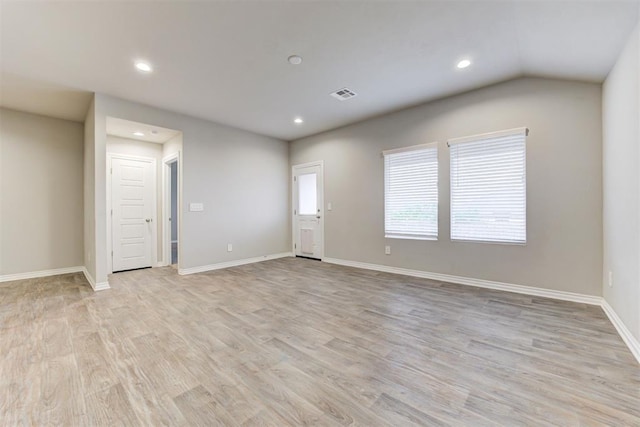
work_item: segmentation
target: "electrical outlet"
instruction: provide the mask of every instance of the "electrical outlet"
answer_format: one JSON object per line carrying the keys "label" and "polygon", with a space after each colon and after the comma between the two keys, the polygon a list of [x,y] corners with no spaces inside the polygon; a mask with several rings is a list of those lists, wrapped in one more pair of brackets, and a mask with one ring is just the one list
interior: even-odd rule
{"label": "electrical outlet", "polygon": [[613,272],[611,271],[609,271],[608,276],[608,283],[609,287],[612,287],[613,285]]}
{"label": "electrical outlet", "polygon": [[391,253],[391,248],[388,244],[386,247],[385,245],[385,253],[386,255],[390,255]]}
{"label": "electrical outlet", "polygon": [[227,245],[227,250],[228,252],[232,252],[233,248],[232,249],[232,245],[233,244],[229,243]]}

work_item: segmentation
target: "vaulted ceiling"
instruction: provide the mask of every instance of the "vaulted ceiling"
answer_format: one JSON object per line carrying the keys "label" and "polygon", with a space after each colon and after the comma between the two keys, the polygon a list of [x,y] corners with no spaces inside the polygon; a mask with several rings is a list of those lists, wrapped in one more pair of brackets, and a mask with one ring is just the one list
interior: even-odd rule
{"label": "vaulted ceiling", "polygon": [[[287,140],[295,139],[405,107],[523,75],[546,76],[597,82],[603,81],[639,18],[639,1],[476,1],[370,2],[278,1],[256,2],[38,2],[2,1],[1,6],[1,101],[4,106],[82,121],[91,91],[100,92]],[[359,95],[349,100],[340,102],[328,93],[347,86]],[[132,65],[141,58],[153,65],[153,72],[141,75]],[[286,59],[295,53],[303,58],[301,65],[291,65]],[[458,69],[455,64],[467,57],[473,63],[468,68]],[[304,124],[293,123],[295,117],[302,117]]]}

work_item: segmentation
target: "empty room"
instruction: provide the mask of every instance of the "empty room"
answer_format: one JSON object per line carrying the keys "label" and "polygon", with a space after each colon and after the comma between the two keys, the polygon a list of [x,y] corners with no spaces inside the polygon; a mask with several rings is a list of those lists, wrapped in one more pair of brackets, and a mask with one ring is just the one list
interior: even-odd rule
{"label": "empty room", "polygon": [[1,1],[0,6],[0,426],[301,426],[640,426],[640,0],[228,1]]}

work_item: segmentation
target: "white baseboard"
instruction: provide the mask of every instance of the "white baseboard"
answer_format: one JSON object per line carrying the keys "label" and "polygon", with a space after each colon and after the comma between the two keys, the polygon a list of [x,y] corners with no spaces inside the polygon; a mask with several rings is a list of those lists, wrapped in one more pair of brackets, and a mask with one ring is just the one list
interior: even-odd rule
{"label": "white baseboard", "polygon": [[632,334],[613,309],[606,300],[602,299],[602,308],[605,313],[618,332],[621,337],[632,353],[638,362],[640,364],[640,343]]}
{"label": "white baseboard", "polygon": [[98,291],[110,289],[110,285],[109,285],[108,281],[107,281],[96,283],[95,280],[88,271],[85,267],[82,267],[82,272],[84,273],[85,277],[94,291]]}
{"label": "white baseboard", "polygon": [[604,311],[629,349],[640,364],[640,342],[634,337],[615,312],[608,302],[601,297],[533,287],[484,280],[408,269],[387,266],[332,258],[323,258],[324,262],[340,265],[377,271],[398,274],[478,287],[542,297],[587,304],[600,306]]}
{"label": "white baseboard", "polygon": [[19,280],[52,276],[71,273],[81,272],[85,271],[83,266],[74,266],[76,267],[71,267],[38,271],[32,272],[20,273],[5,275],[0,275],[0,282],[5,282]]}
{"label": "white baseboard", "polygon": [[598,296],[594,296],[527,286],[485,280],[424,271],[401,268],[330,258],[324,258],[323,261],[329,263],[353,267],[423,278],[440,281],[484,288],[504,291],[568,301],[594,305],[601,305],[602,298]]}
{"label": "white baseboard", "polygon": [[285,253],[271,254],[258,257],[237,260],[224,262],[202,266],[187,268],[183,269],[179,269],[178,273],[181,275],[186,275],[209,271],[237,266],[259,262],[275,259],[294,256],[292,252],[286,252]]}
{"label": "white baseboard", "polygon": [[0,282],[4,282],[53,276],[64,274],[75,273],[82,272],[93,289],[95,291],[109,289],[110,287],[107,281],[95,284],[95,281],[84,266],[74,266],[76,267],[71,267],[47,270],[44,270],[33,272],[20,273],[0,276]]}

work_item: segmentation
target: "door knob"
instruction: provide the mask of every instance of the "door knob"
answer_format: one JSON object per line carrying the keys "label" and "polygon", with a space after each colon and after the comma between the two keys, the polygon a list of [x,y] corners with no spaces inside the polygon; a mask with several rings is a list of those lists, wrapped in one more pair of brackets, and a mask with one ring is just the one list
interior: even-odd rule
{"label": "door knob", "polygon": [[316,218],[319,219],[322,217],[318,215],[317,214]]}
{"label": "door knob", "polygon": [[144,220],[148,223],[152,222],[152,219],[150,218],[148,218]]}

